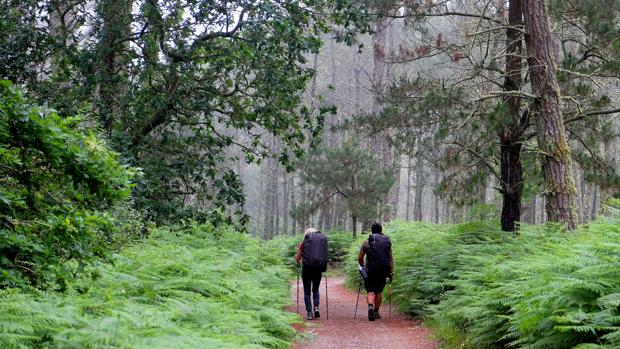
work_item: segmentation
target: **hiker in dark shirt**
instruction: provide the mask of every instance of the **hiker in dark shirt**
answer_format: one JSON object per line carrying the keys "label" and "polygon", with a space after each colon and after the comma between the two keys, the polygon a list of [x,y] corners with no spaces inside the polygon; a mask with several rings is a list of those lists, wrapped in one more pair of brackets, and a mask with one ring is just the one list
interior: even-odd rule
{"label": "hiker in dark shirt", "polygon": [[[388,277],[392,282],[394,266],[390,239],[386,236],[382,234],[382,226],[378,223],[374,223],[371,227],[371,234],[368,239],[363,243],[358,256],[358,262],[360,269],[366,268],[367,276],[364,280],[364,285],[367,292],[368,312],[368,320],[373,321],[380,318],[379,310],[382,300],[382,294]],[[364,267],[364,259],[366,256],[366,262]]]}
{"label": "hiker in dark shirt", "polygon": [[[298,264],[303,259],[302,277],[304,294],[304,301],[308,320],[316,319],[320,317],[319,306],[320,301],[319,288],[322,277],[322,272],[326,271],[327,263],[327,239],[325,235],[313,228],[308,228],[305,232],[304,239],[300,244],[295,259]],[[312,307],[311,298],[311,292],[313,297],[314,308]]]}

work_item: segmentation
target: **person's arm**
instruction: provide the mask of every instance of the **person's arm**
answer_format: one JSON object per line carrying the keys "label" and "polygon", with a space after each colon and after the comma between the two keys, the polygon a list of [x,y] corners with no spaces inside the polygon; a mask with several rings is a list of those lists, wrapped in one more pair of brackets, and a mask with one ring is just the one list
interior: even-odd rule
{"label": "person's arm", "polygon": [[297,263],[299,263],[301,259],[302,255],[302,247],[303,243],[300,243],[299,248],[298,246],[298,251],[294,257]]}
{"label": "person's arm", "polygon": [[362,246],[359,252],[358,257],[358,262],[359,266],[364,267],[364,259],[366,251],[365,247],[367,242],[365,241]]}

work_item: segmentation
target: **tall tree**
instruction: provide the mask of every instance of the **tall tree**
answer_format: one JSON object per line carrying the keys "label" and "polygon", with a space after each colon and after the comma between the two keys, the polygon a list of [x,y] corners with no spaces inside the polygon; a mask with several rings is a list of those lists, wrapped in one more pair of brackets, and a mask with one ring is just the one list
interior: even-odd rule
{"label": "tall tree", "polygon": [[[523,135],[529,122],[529,113],[520,114],[521,110],[521,97],[513,95],[505,97],[506,116],[497,128],[500,139],[500,154],[501,190],[503,201],[501,216],[501,225],[503,231],[512,231],[516,229],[515,223],[521,220],[521,200],[523,189],[523,168],[521,162],[521,150],[523,142]],[[522,31],[523,25],[521,0],[510,0],[508,6],[508,26],[506,30],[506,67],[503,88],[505,92],[520,91],[522,83],[522,44],[523,38]]]}
{"label": "tall tree", "polygon": [[131,36],[132,10],[133,0],[105,0],[98,2],[97,12],[102,21],[99,36],[99,40],[96,50],[95,74],[97,82],[96,89],[96,96],[98,111],[104,129],[108,136],[112,134],[115,118],[121,117],[123,104],[121,99],[125,96],[128,83],[128,60],[132,58],[127,54],[131,51],[129,45]]}
{"label": "tall tree", "polygon": [[560,105],[560,93],[556,78],[556,64],[546,5],[543,0],[523,0],[523,10],[525,22],[528,62],[533,92],[537,95],[534,104],[534,111],[536,115],[536,132],[541,155],[541,163],[543,179],[543,188],[546,199],[547,218],[552,221],[562,222],[570,229],[575,229],[578,222],[577,212],[576,191],[572,168],[571,152],[566,137],[563,117]]}

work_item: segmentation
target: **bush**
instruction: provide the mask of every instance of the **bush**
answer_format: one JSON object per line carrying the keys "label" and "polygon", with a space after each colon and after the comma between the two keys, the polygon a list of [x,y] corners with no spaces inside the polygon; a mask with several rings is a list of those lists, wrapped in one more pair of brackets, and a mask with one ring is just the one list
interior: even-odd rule
{"label": "bush", "polygon": [[[466,348],[504,348],[513,347],[536,348],[620,348],[620,225],[618,219],[607,219],[585,225],[576,233],[567,232],[555,225],[539,226],[523,226],[518,235],[502,232],[494,222],[482,222],[448,226],[437,226],[420,223],[397,222],[385,228],[393,242],[395,259],[394,298],[400,308],[412,315],[423,316],[439,328],[438,333],[460,333]],[[351,266],[348,270],[350,282],[356,282],[358,277]]]}
{"label": "bush", "polygon": [[0,291],[0,348],[248,348],[288,348],[296,334],[295,330],[289,325],[299,317],[283,310],[290,302],[289,283],[290,272],[284,268],[282,259],[276,252],[266,249],[263,243],[227,228],[214,228],[208,225],[155,230],[146,241],[127,248],[113,258],[114,263],[89,268],[87,272],[96,276],[95,280],[84,277],[70,283],[66,293],[44,292],[25,293],[15,289]]}
{"label": "bush", "polygon": [[559,227],[551,225],[544,229],[540,227],[526,227],[520,235],[494,247],[480,247],[469,253],[462,251],[463,262],[459,270],[459,277],[453,282],[454,290],[448,293],[445,300],[436,307],[434,317],[436,321],[459,330],[466,334],[472,346],[502,347],[511,346],[537,348],[606,347],[611,348],[620,346],[619,312],[620,272],[617,267],[620,254],[620,228],[617,221],[599,221],[585,226],[576,234],[563,232]]}
{"label": "bush", "polygon": [[27,104],[19,91],[6,81],[0,82],[0,288],[30,284],[38,286],[54,284],[63,288],[66,278],[79,272],[87,261],[105,254],[108,244],[113,238],[114,230],[110,216],[105,213],[106,209],[128,197],[133,170],[119,164],[116,154],[108,149],[96,135],[83,133],[77,129],[79,118],[62,118],[52,112]]}
{"label": "bush", "polygon": [[348,254],[348,249],[352,241],[354,241],[351,232],[341,231],[327,231],[328,242],[329,264],[336,268],[340,268],[341,264],[345,261],[345,259]]}
{"label": "bush", "polygon": [[266,247],[270,251],[272,251],[278,255],[283,258],[285,265],[291,270],[296,270],[296,265],[294,259],[294,255],[296,254],[299,243],[303,239],[303,235],[297,235],[293,236],[289,235],[279,235],[269,240],[265,241]]}

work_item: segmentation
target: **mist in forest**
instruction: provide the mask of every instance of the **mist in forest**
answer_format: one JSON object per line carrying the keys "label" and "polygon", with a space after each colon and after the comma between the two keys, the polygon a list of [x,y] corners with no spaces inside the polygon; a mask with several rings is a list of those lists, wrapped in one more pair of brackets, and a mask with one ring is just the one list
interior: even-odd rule
{"label": "mist in forest", "polygon": [[[353,219],[358,229],[366,229],[370,221],[413,220],[438,223],[454,223],[479,219],[499,219],[505,202],[506,184],[502,176],[502,138],[496,139],[507,123],[500,104],[511,94],[506,89],[505,57],[511,43],[506,37],[506,28],[498,24],[509,19],[509,4],[505,1],[421,1],[419,16],[392,7],[390,16],[379,17],[373,25],[374,34],[358,35],[353,45],[341,43],[335,35],[324,35],[319,53],[307,56],[308,65],[316,72],[304,95],[305,101],[314,109],[334,106],[333,112],[325,115],[324,127],[320,137],[311,141],[316,148],[290,172],[271,158],[259,165],[240,164],[239,169],[247,194],[245,208],[250,217],[250,231],[267,238],[277,234],[294,234],[311,225],[323,230],[353,230]],[[587,63],[587,44],[579,34],[580,24],[560,23],[561,18],[553,17],[555,54],[560,63],[560,86],[569,142],[575,160],[573,164],[578,218],[581,223],[595,219],[604,204],[617,190],[618,121],[617,112],[619,86],[617,76],[593,69],[601,61]],[[519,98],[522,125],[518,125],[520,134],[507,141],[519,146],[522,177],[515,179],[519,184],[519,221],[532,224],[544,223],[547,219],[544,190],[533,120],[531,116],[532,94],[526,70],[524,45],[519,42],[520,80],[514,95]],[[344,147],[352,141],[369,154],[369,166],[375,170],[390,169],[392,178],[388,188],[357,215],[347,202],[347,195],[335,183],[325,186],[325,177],[343,169],[334,168],[324,153]],[[594,108],[603,109],[601,114],[586,112]],[[272,148],[277,151],[279,143],[274,138]],[[320,182],[312,175],[323,172]],[[596,100],[605,100],[605,106],[597,104]],[[575,64],[576,57],[585,57]],[[449,103],[441,98],[453,98]]]}

